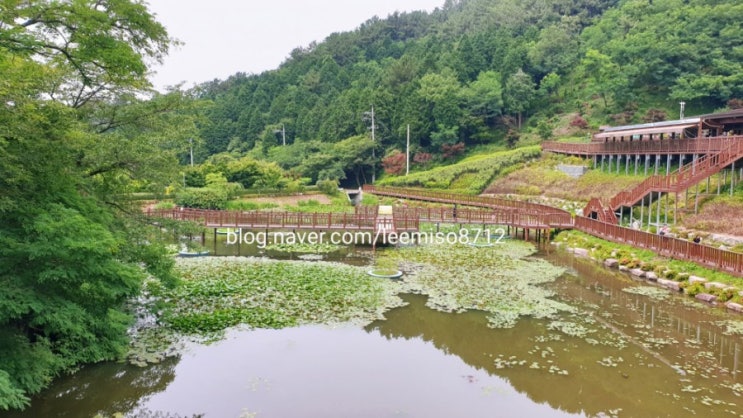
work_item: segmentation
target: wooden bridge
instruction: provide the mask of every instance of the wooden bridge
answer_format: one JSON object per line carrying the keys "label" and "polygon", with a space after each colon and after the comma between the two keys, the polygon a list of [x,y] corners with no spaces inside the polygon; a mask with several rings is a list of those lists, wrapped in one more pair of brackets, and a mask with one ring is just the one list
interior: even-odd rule
{"label": "wooden bridge", "polygon": [[[467,195],[436,191],[407,188],[381,187],[370,185],[365,185],[363,191],[382,196],[398,197],[403,199],[452,204],[458,206],[445,209],[425,209],[407,208],[407,213],[413,216],[423,217],[429,221],[440,222],[489,224],[506,225],[521,228],[545,229],[554,228],[572,228],[572,215],[566,211],[546,205],[514,200],[491,197]],[[478,210],[466,209],[466,206],[484,208],[489,210]]]}
{"label": "wooden bridge", "polygon": [[[455,222],[461,220],[463,216],[473,223],[481,223],[488,214],[500,217],[500,221],[513,221],[509,225],[528,228],[529,225],[548,226],[561,229],[569,229],[573,228],[594,236],[611,241],[651,250],[663,256],[694,262],[702,266],[723,271],[743,278],[743,254],[719,249],[668,236],[664,236],[620,226],[612,223],[580,216],[572,217],[564,211],[544,205],[538,205],[525,202],[508,201],[504,204],[503,199],[476,196],[460,195],[452,193],[396,188],[365,186],[365,191],[380,195],[393,196],[406,199],[420,200],[495,208],[491,211],[471,210],[464,212],[458,207],[455,220],[453,208],[419,208],[411,209],[423,219]],[[521,220],[529,218],[539,220],[534,224],[523,223],[519,224]],[[519,209],[515,208],[522,208],[520,213],[527,214],[526,218],[519,218]]]}
{"label": "wooden bridge", "polygon": [[529,239],[531,231],[536,231],[537,239],[548,238],[550,229],[575,229],[607,240],[652,250],[663,256],[694,262],[703,266],[743,277],[743,254],[719,249],[676,238],[649,233],[586,217],[572,217],[569,213],[549,206],[488,197],[464,195],[442,192],[395,188],[366,186],[365,191],[381,195],[393,196],[405,199],[428,201],[458,205],[456,207],[422,208],[395,207],[390,216],[379,216],[377,207],[358,207],[355,213],[312,213],[204,210],[181,208],[162,210],[147,210],[145,216],[197,222],[211,228],[236,228],[266,230],[293,230],[298,229],[325,230],[364,231],[372,233],[398,233],[419,231],[420,222],[436,222],[456,224],[474,224],[503,226],[514,229],[513,235],[518,235],[518,228],[522,228],[524,239]]}
{"label": "wooden bridge", "polygon": [[311,213],[289,212],[259,211],[236,211],[208,210],[184,208],[176,208],[165,210],[147,210],[146,215],[152,217],[197,222],[209,228],[234,228],[268,230],[293,230],[297,229],[324,230],[339,230],[403,232],[416,231],[420,228],[418,218],[408,217],[381,218],[375,214],[363,213]]}
{"label": "wooden bridge", "polygon": [[547,141],[542,143],[543,151],[579,156],[626,155],[646,154],[657,155],[683,155],[704,154],[718,152],[729,146],[730,142],[743,141],[743,137],[737,137],[718,137],[698,139],[680,139],[610,142],[571,143]]}

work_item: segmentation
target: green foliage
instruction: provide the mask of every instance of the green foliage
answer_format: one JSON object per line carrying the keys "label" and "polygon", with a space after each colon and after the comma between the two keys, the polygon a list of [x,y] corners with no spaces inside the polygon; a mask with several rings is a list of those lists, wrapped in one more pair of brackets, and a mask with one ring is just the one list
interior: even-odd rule
{"label": "green foliage", "polygon": [[279,207],[276,203],[266,202],[259,203],[248,200],[231,200],[226,204],[225,209],[230,210],[241,210],[245,211],[260,210],[271,209]]}
{"label": "green foliage", "polygon": [[316,185],[319,191],[329,196],[337,196],[339,193],[338,182],[335,180],[328,179],[326,180],[319,180]]}
{"label": "green foliage", "polygon": [[203,188],[188,188],[176,193],[175,202],[178,206],[193,208],[210,209],[226,209],[228,202],[231,198],[230,194],[225,188],[213,187],[207,187]]}
{"label": "green foliage", "polygon": [[140,220],[140,209],[116,197],[133,192],[159,192],[175,178],[177,147],[170,143],[188,128],[183,94],[175,92],[145,99],[147,62],[159,60],[171,45],[163,26],[156,22],[143,3],[124,0],[96,2],[39,0],[30,2],[4,1],[0,9],[0,103],[0,218],[0,354],[0,410],[22,407],[52,379],[83,364],[121,358],[128,345],[126,330],[133,320],[124,307],[126,301],[138,294],[144,278],[150,273],[172,286],[172,259],[168,258],[165,247],[157,242],[158,231]]}
{"label": "green foliage", "polygon": [[639,268],[644,262],[653,265],[657,268],[664,266],[663,270],[670,270],[678,272],[675,280],[683,282],[688,279],[689,275],[695,275],[709,280],[728,284],[732,286],[739,285],[740,279],[725,273],[700,266],[694,263],[675,259],[665,259],[648,250],[602,240],[574,230],[562,232],[554,239],[558,242],[564,242],[568,247],[591,248],[601,245],[601,249],[591,253],[592,257],[602,261],[608,258],[617,258],[620,264]]}
{"label": "green foliage", "polygon": [[520,164],[529,159],[537,157],[541,154],[540,148],[536,146],[517,149],[512,151],[506,151],[472,157],[455,164],[399,177],[388,177],[379,181],[379,185],[406,186],[445,189],[450,189],[455,181],[462,176],[467,176],[467,181],[463,182],[464,192],[472,194],[480,193],[492,182],[494,178],[507,168],[514,165]]}

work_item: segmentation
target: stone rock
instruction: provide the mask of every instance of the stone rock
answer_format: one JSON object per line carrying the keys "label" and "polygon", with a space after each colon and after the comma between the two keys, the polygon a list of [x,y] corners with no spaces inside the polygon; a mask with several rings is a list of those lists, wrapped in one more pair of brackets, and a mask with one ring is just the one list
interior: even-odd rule
{"label": "stone rock", "polygon": [[657,278],[657,283],[662,286],[672,290],[679,291],[681,290],[680,285],[680,283],[675,281],[661,278]]}
{"label": "stone rock", "polygon": [[621,265],[618,267],[619,271],[625,272],[629,271],[629,268],[628,267],[624,265]]}
{"label": "stone rock", "polygon": [[651,271],[647,271],[645,275],[645,278],[651,281],[657,281],[658,279],[658,277],[656,273]]}
{"label": "stone rock", "polygon": [[560,171],[574,178],[579,178],[588,171],[588,167],[580,165],[581,166],[575,165],[559,164],[556,168]]}
{"label": "stone rock", "polygon": [[641,277],[645,277],[645,274],[646,272],[639,268],[635,268],[635,269],[630,270],[630,274],[634,276]]}
{"label": "stone rock", "polygon": [[725,289],[729,287],[729,285],[717,282],[705,282],[704,285],[706,289],[710,289],[714,288],[719,289]]}
{"label": "stone rock", "polygon": [[612,268],[616,268],[619,264],[619,262],[617,259],[611,258],[609,258],[604,261],[604,266]]}
{"label": "stone rock", "polygon": [[727,302],[725,305],[727,308],[731,310],[739,313],[743,313],[743,305],[737,303],[731,302]]}
{"label": "stone rock", "polygon": [[707,281],[707,279],[697,276],[692,275],[690,276],[689,276],[688,280],[690,284],[699,283],[706,283]]}
{"label": "stone rock", "polygon": [[706,302],[710,303],[714,303],[717,299],[717,296],[710,294],[704,293],[700,293],[695,296],[696,299]]}
{"label": "stone rock", "polygon": [[720,242],[728,246],[734,246],[738,245],[743,244],[743,240],[739,237],[732,236],[723,234],[709,234],[708,239],[715,241]]}
{"label": "stone rock", "polygon": [[583,257],[588,257],[589,253],[590,252],[586,249],[582,248],[575,248],[574,247],[573,252],[576,256]]}

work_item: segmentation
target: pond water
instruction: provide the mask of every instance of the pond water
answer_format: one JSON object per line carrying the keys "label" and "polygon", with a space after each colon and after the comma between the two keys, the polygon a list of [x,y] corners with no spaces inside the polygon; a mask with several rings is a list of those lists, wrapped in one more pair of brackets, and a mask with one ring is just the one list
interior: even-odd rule
{"label": "pond water", "polygon": [[579,308],[577,314],[566,314],[558,321],[522,319],[511,329],[489,329],[483,312],[443,313],[425,307],[425,295],[404,295],[407,306],[388,311],[385,321],[377,321],[364,328],[309,326],[278,330],[231,330],[224,340],[208,345],[190,344],[180,357],[144,368],[112,363],[86,367],[74,375],[59,378],[50,389],[34,399],[31,407],[22,413],[5,413],[9,417],[84,417],[121,412],[134,416],[275,417],[514,417],[611,416],[624,417],[743,416],[740,353],[743,343],[740,337],[726,334],[726,326],[740,323],[742,317],[704,306],[679,295],[635,290],[646,285],[592,263],[561,253],[542,256],[569,269],[566,275],[550,286],[557,298]]}

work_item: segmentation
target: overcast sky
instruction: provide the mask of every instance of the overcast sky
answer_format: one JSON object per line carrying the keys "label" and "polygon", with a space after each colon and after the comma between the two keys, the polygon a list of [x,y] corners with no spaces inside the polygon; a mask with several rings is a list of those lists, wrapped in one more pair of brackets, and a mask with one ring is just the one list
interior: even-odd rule
{"label": "overcast sky", "polygon": [[443,0],[196,0],[148,0],[150,11],[155,14],[158,21],[165,25],[170,35],[185,44],[173,50],[162,65],[155,67],[156,74],[151,78],[155,87],[161,89],[166,86],[184,82],[185,88],[217,78],[224,79],[237,72],[258,73],[278,67],[295,47],[306,47],[313,41],[321,42],[332,33],[352,30],[375,15],[383,18],[396,11],[432,10],[443,5]]}

